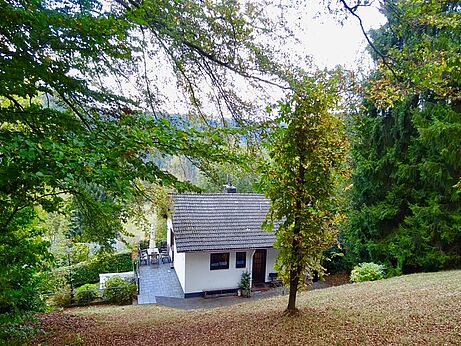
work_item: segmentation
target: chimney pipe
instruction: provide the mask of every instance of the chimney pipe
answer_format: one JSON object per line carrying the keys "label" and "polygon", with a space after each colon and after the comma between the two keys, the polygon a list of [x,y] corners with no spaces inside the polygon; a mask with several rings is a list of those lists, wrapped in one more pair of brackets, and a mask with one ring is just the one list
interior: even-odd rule
{"label": "chimney pipe", "polygon": [[223,192],[228,193],[236,193],[237,191],[236,187],[232,185],[232,183],[229,179],[228,182],[226,185],[223,185]]}

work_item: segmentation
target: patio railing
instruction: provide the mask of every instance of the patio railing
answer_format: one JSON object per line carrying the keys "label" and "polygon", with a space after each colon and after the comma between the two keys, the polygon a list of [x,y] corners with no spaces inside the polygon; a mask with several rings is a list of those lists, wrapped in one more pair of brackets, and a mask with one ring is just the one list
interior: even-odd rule
{"label": "patio railing", "polygon": [[140,262],[139,257],[134,261],[133,266],[135,268],[133,268],[135,280],[137,288],[137,293],[139,296],[140,290],[140,283],[139,266]]}

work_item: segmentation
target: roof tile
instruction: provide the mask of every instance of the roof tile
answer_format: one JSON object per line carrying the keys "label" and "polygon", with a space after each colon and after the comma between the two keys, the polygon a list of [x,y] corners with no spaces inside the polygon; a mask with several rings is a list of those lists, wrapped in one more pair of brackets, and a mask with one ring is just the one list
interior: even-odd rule
{"label": "roof tile", "polygon": [[174,205],[172,219],[177,251],[182,252],[223,250],[234,249],[245,249],[268,248],[272,247],[275,239],[275,233],[261,230],[261,226],[270,207],[270,201],[261,194],[221,193],[207,193],[203,194],[187,193],[185,194],[172,194]]}

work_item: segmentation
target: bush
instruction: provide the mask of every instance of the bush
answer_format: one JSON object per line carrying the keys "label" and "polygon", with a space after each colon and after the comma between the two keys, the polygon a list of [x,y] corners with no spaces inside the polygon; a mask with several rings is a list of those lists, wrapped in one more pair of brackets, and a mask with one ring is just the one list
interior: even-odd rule
{"label": "bush", "polygon": [[118,304],[122,304],[131,303],[132,300],[136,295],[137,288],[134,280],[127,280],[123,279],[118,276],[116,276],[106,280],[104,294],[104,298],[111,303]]}
{"label": "bush", "polygon": [[75,298],[76,301],[78,305],[88,305],[96,299],[98,298],[98,293],[99,285],[97,284],[86,284],[76,289]]}
{"label": "bush", "polygon": [[159,240],[158,242],[157,240],[156,246],[159,250],[160,249],[164,247],[166,248],[167,247],[167,243],[166,240]]}
{"label": "bush", "polygon": [[241,288],[242,296],[246,297],[250,297],[251,293],[251,288],[250,283],[251,277],[249,272],[247,271],[246,271],[242,273],[240,284],[239,285],[240,290]]}
{"label": "bush", "polygon": [[71,306],[72,300],[70,292],[70,288],[68,286],[63,288],[57,292],[52,296],[52,304],[58,307],[67,307]]}
{"label": "bush", "polygon": [[355,266],[351,273],[350,280],[353,282],[358,282],[371,281],[378,280],[383,278],[385,274],[385,266],[377,264],[371,262],[369,263],[360,263],[359,265]]}
{"label": "bush", "polygon": [[149,245],[149,239],[144,239],[140,241],[139,242],[139,248],[142,249],[148,249]]}
{"label": "bush", "polygon": [[35,321],[33,317],[30,313],[0,313],[0,345],[7,345],[11,346],[16,345],[27,345],[27,341],[31,336],[39,331],[39,330],[32,326],[31,322]]}
{"label": "bush", "polygon": [[113,273],[131,271],[133,270],[133,263],[130,252],[126,252],[124,253],[119,253],[111,255],[101,255],[96,257],[89,261],[79,263],[70,267],[63,267],[56,269],[54,274],[67,277],[69,281],[70,269],[72,272],[72,277],[74,286],[81,286],[85,284],[99,282],[99,273]]}
{"label": "bush", "polygon": [[357,263],[345,249],[342,239],[338,238],[339,243],[331,247],[323,253],[322,267],[324,267],[327,273],[332,274],[345,271],[350,272],[353,268],[355,263]]}

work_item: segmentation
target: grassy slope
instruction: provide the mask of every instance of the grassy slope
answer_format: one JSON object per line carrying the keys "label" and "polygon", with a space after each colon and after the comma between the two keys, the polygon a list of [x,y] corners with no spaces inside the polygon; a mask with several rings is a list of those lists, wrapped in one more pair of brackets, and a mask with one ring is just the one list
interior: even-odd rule
{"label": "grassy slope", "polygon": [[208,310],[183,311],[157,306],[96,307],[69,310],[64,313],[54,313],[42,316],[42,324],[48,333],[35,339],[32,345],[111,345],[115,344],[134,345],[247,345],[251,344],[278,345],[353,345],[357,344],[450,345],[461,345],[461,271],[409,275],[376,282],[353,284],[300,293],[298,300],[301,316],[287,317],[282,314],[287,302],[287,296],[254,301],[244,300],[242,304]]}

